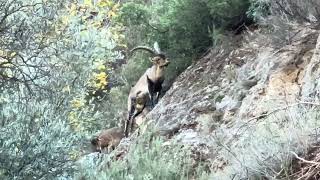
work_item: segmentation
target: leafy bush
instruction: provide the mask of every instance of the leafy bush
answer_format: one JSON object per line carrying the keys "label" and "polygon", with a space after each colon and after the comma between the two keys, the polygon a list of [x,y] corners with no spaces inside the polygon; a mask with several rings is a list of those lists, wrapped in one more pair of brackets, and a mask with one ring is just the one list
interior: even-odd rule
{"label": "leafy bush", "polygon": [[102,179],[188,179],[192,177],[205,177],[205,173],[202,172],[202,168],[200,165],[196,170],[193,166],[190,149],[188,147],[177,144],[167,145],[169,146],[163,146],[163,140],[158,138],[154,139],[150,144],[143,139],[147,140],[151,137],[147,135],[141,138],[142,141],[137,142],[131,146],[129,151],[124,160],[110,160],[113,158],[107,155],[101,160],[97,160],[97,157],[91,156],[86,157],[80,164],[79,168],[81,169],[77,175],[77,177],[88,178],[94,178],[98,177]]}
{"label": "leafy bush", "polygon": [[58,177],[71,177],[73,173],[73,162],[79,155],[79,145],[75,142],[79,142],[80,136],[73,132],[70,127],[66,122],[64,115],[55,115],[51,105],[47,102],[42,102],[41,105],[33,101],[13,105],[7,104],[2,104],[7,106],[1,110],[0,116],[7,117],[8,112],[15,120],[6,124],[0,128],[0,179],[52,179]]}
{"label": "leafy bush", "polygon": [[0,44],[0,149],[0,179],[35,179],[70,178],[74,172],[73,163],[82,152],[83,145],[88,135],[106,125],[112,123],[103,120],[104,115],[92,100],[86,100],[88,87],[93,87],[95,91],[100,90],[106,90],[110,76],[105,63],[115,58],[115,52],[110,50],[115,46],[115,35],[104,29],[98,29],[106,26],[104,18],[114,15],[109,12],[116,12],[116,3],[111,4],[112,11],[107,7],[103,7],[104,16],[97,18],[92,17],[93,8],[88,4],[76,4],[59,0],[45,1],[0,1],[0,33],[3,38]]}
{"label": "leafy bush", "polygon": [[244,23],[248,20],[246,14],[247,10],[250,5],[250,1],[248,0],[231,0],[227,1],[223,0],[207,0],[205,1],[210,10],[210,13],[213,18],[213,19],[215,26],[225,28],[223,29],[237,28],[243,23]]}
{"label": "leafy bush", "polygon": [[155,0],[148,4],[142,2],[130,1],[124,4],[120,10],[119,17],[116,19],[125,26],[129,27],[125,32],[126,37],[128,37],[127,41],[128,47],[132,47],[136,45],[144,44],[149,45],[155,41],[159,42],[160,46],[168,55],[172,63],[168,68],[167,72],[168,78],[171,81],[187,67],[189,66],[193,59],[203,52],[213,44],[211,36],[208,29],[213,27],[219,29],[225,30],[239,25],[245,18],[246,11],[249,6],[249,1],[245,0],[234,0],[226,2],[222,1],[211,1],[203,0],[199,1],[193,0],[188,0],[184,1],[178,0],[163,1]]}

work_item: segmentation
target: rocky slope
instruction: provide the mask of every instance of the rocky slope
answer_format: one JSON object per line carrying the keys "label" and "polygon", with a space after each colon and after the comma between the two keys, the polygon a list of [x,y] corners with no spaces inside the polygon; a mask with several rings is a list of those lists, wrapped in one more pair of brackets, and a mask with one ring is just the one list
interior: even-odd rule
{"label": "rocky slope", "polygon": [[[220,47],[210,51],[183,72],[177,79],[155,107],[150,112],[146,110],[136,121],[147,124],[142,131],[151,131],[151,127],[167,139],[164,145],[179,143],[190,147],[193,153],[194,163],[203,162],[211,173],[211,179],[255,179],[263,177],[267,179],[288,178],[289,170],[287,164],[304,151],[311,152],[307,149],[313,144],[318,142],[317,135],[320,124],[317,120],[319,90],[320,60],[320,40],[319,31],[307,25],[293,25],[291,31],[279,40],[280,35],[269,35],[262,33],[258,30],[246,33],[240,36],[232,37]],[[132,140],[136,138],[136,134],[123,140],[118,148],[112,153],[117,159],[122,159],[130,148]],[[300,172],[298,166],[294,166],[295,172]],[[92,159],[96,155],[91,155],[84,158]],[[106,156],[108,160],[114,156]],[[318,152],[313,147],[312,152]],[[294,175],[289,177],[298,177]]]}
{"label": "rocky slope", "polygon": [[[234,179],[249,178],[263,174],[267,177],[275,177],[276,172],[270,173],[270,167],[277,169],[284,160],[291,157],[287,150],[301,151],[310,139],[309,134],[317,125],[314,121],[304,122],[306,112],[301,110],[306,106],[318,105],[310,102],[315,102],[320,89],[318,84],[320,72],[319,64],[320,42],[319,31],[307,26],[300,26],[296,25],[282,44],[274,44],[270,37],[262,34],[257,31],[235,38],[217,50],[212,50],[182,73],[157,105],[146,117],[148,122],[153,122],[158,130],[164,135],[171,134],[169,142],[175,142],[192,145],[201,156],[201,160],[208,162],[209,166],[215,173],[211,176],[221,179]],[[242,42],[236,39],[242,38]]]}

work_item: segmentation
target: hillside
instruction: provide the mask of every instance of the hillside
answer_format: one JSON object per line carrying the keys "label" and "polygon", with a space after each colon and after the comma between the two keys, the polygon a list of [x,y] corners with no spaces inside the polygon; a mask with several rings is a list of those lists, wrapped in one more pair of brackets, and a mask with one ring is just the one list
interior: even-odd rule
{"label": "hillside", "polygon": [[200,180],[215,179],[219,180],[270,179],[288,180],[295,179],[320,179],[319,121],[320,33],[320,2],[316,0],[303,1],[297,0],[151,0],[45,0],[16,0],[0,1],[0,179],[29,180],[57,179],[62,180],[152,180]]}
{"label": "hillside", "polygon": [[306,26],[298,26],[292,31],[293,36],[290,44],[279,47],[274,47],[269,39],[258,32],[251,32],[251,37],[249,42],[244,39],[236,45],[232,40],[219,50],[211,51],[181,74],[157,106],[148,114],[147,119],[155,122],[157,128],[161,130],[175,129],[174,134],[169,141],[195,146],[198,156],[202,156],[201,160],[210,164],[210,168],[214,171],[212,178],[217,179],[241,179],[252,178],[256,176],[264,176],[269,179],[279,177],[276,173],[281,172],[281,164],[295,156],[290,152],[303,153],[311,143],[318,142],[314,136],[319,126],[314,110],[318,109],[317,96],[317,83],[318,75],[319,45],[320,41],[319,31]]}
{"label": "hillside", "polygon": [[[294,157],[298,154],[303,156],[313,144],[318,142],[315,134],[319,126],[317,119],[317,110],[319,105],[314,97],[317,92],[316,82],[318,75],[319,45],[320,41],[319,31],[307,25],[295,25],[293,30],[290,44],[285,44],[281,46],[275,46],[271,39],[257,30],[233,37],[218,49],[211,50],[190,66],[180,75],[151,112],[147,114],[145,120],[150,128],[144,131],[154,131],[163,138],[162,147],[182,145],[187,146],[192,152],[191,156],[195,164],[203,163],[209,174],[210,179],[254,179],[258,177],[263,177],[267,179],[286,177],[291,179],[298,176],[292,172],[300,170],[283,165],[293,160],[298,160]],[[114,155],[125,159],[127,150],[134,147],[135,142],[144,137],[133,136],[129,139],[124,139]]]}

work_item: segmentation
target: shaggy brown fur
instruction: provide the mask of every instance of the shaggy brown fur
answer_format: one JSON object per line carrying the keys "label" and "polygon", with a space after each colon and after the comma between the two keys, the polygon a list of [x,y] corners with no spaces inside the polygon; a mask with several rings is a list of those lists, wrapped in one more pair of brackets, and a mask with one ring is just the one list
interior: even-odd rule
{"label": "shaggy brown fur", "polygon": [[95,152],[102,152],[102,150],[106,149],[107,151],[107,153],[109,153],[116,148],[119,144],[121,140],[124,136],[122,129],[115,127],[113,128],[107,129],[102,131],[98,136],[91,139],[92,149]]}

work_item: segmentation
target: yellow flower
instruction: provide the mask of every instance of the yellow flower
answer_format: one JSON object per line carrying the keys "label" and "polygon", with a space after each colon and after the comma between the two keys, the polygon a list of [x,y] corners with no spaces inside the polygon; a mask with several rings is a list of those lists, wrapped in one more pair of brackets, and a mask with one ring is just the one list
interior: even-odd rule
{"label": "yellow flower", "polygon": [[97,67],[97,68],[99,71],[103,71],[106,70],[106,66],[102,64]]}
{"label": "yellow flower", "polygon": [[119,10],[119,6],[121,5],[117,4],[113,6],[112,9],[112,10],[116,12],[117,11]]}
{"label": "yellow flower", "polygon": [[[100,89],[101,88],[101,84],[99,83],[95,83],[95,87],[96,89]],[[95,94],[95,90],[94,93],[92,94]]]}
{"label": "yellow flower", "polygon": [[[93,79],[92,77],[90,84],[91,82],[92,87],[93,87],[97,90],[101,90],[105,89],[106,85],[107,87],[108,81],[108,74],[107,76],[106,72],[101,71],[100,73],[93,73]],[[106,68],[106,66],[101,64],[96,67],[100,70],[105,70]]]}
{"label": "yellow flower", "polygon": [[69,119],[72,123],[76,118],[76,112],[72,111],[71,111],[68,116]]}
{"label": "yellow flower", "polygon": [[100,72],[99,74],[95,74],[95,77],[97,80],[101,80],[107,78],[107,76],[105,72]]}
{"label": "yellow flower", "polygon": [[76,4],[72,3],[70,9],[69,7],[69,12],[71,16],[75,16],[77,13],[76,8],[77,10]]}
{"label": "yellow flower", "polygon": [[62,16],[61,20],[63,25],[67,25],[69,22],[69,17],[67,16]]}
{"label": "yellow flower", "polygon": [[113,2],[110,0],[101,0],[97,3],[98,7],[102,8],[107,7],[108,7],[112,6]]}
{"label": "yellow flower", "polygon": [[99,21],[96,21],[91,24],[91,25],[96,28],[98,28],[98,29],[102,27],[103,24]]}
{"label": "yellow flower", "polygon": [[86,5],[90,7],[92,6],[92,0],[84,0],[84,5]]}
{"label": "yellow flower", "polygon": [[98,2],[97,5],[98,7],[102,8],[108,6],[108,3],[106,1],[102,0]]}
{"label": "yellow flower", "polygon": [[117,44],[121,47],[127,48],[127,45],[122,43],[119,43],[121,44]]}
{"label": "yellow flower", "polygon": [[106,79],[101,79],[100,82],[101,84],[106,85],[107,85],[107,83]]}
{"label": "yellow flower", "polygon": [[110,10],[108,13],[108,15],[107,15],[109,19],[117,15],[116,14],[114,11]]}
{"label": "yellow flower", "polygon": [[5,59],[1,59],[0,57],[0,61],[1,67],[2,67],[6,68],[4,67],[10,68],[8,67],[13,67],[13,64]]}
{"label": "yellow flower", "polygon": [[77,113],[75,111],[71,111],[68,115],[68,116],[70,123],[71,127],[76,131],[78,131],[78,132],[82,130],[82,129],[79,119],[77,117]]}
{"label": "yellow flower", "polygon": [[83,100],[79,99],[75,99],[71,101],[71,106],[74,108],[80,108],[84,106],[84,104]]}
{"label": "yellow flower", "polygon": [[11,58],[15,56],[17,53],[15,52],[11,52],[10,55]]}
{"label": "yellow flower", "polygon": [[77,151],[74,150],[70,152],[69,155],[72,160],[74,160],[78,159],[78,158],[80,155],[81,154]]}

